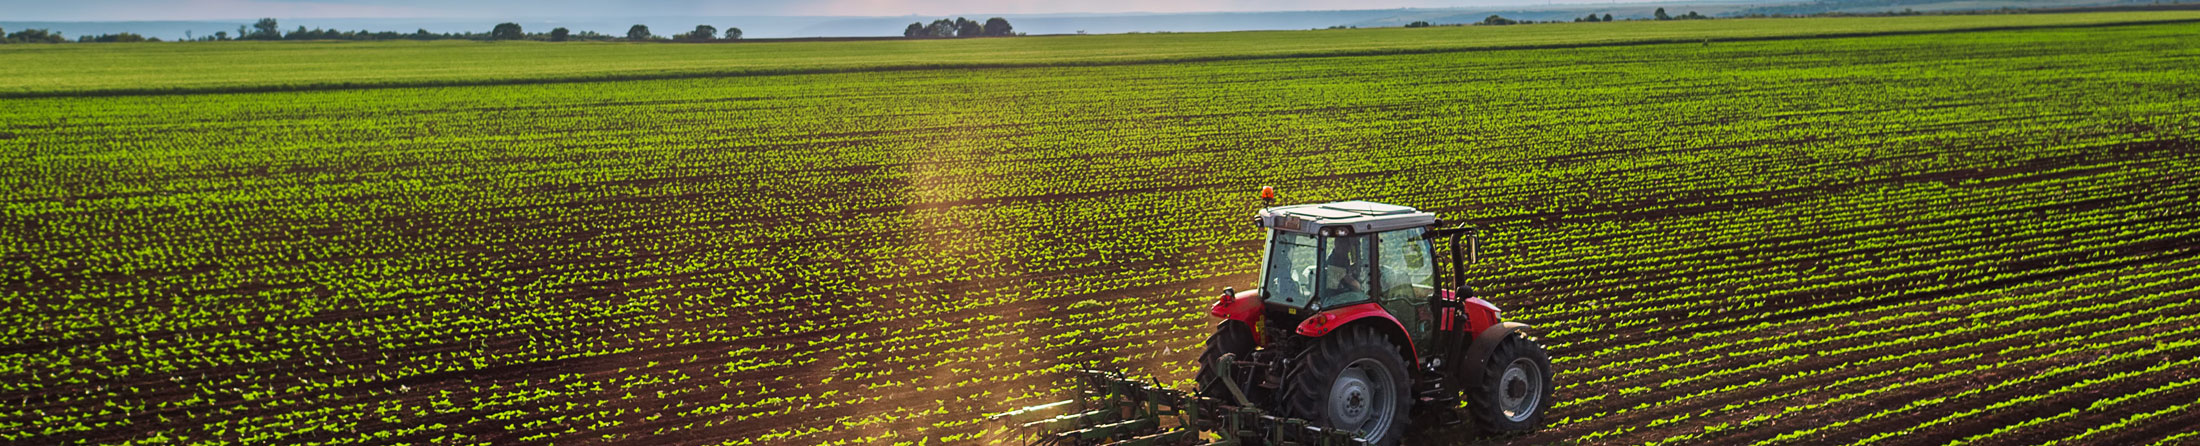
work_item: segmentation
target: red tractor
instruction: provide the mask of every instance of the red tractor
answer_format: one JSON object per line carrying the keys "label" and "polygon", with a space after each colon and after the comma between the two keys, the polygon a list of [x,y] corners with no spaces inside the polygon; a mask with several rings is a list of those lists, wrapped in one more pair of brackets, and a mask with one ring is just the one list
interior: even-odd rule
{"label": "red tractor", "polygon": [[[1226,289],[1209,312],[1221,320],[1200,358],[1197,395],[1187,395],[1106,373],[1089,372],[1088,400],[1067,401],[1001,415],[1021,419],[1036,411],[1083,402],[1078,413],[1028,422],[1025,426],[1053,432],[1040,435],[1041,442],[1067,444],[1128,444],[1273,443],[1394,445],[1406,435],[1410,419],[1450,425],[1471,419],[1488,433],[1509,434],[1536,430],[1553,403],[1550,365],[1546,350],[1524,332],[1525,324],[1502,321],[1500,309],[1473,295],[1460,272],[1479,247],[1477,230],[1457,227],[1413,208],[1362,201],[1265,207],[1254,220],[1268,234],[1258,288],[1241,292]],[[1438,245],[1449,245],[1450,267],[1439,268]],[[1263,188],[1262,199],[1272,202],[1274,190]]]}

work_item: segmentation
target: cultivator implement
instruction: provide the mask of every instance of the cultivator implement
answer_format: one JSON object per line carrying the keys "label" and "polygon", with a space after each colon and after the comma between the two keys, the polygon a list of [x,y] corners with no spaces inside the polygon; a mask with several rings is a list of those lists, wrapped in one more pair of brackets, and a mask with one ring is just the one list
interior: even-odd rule
{"label": "cultivator implement", "polygon": [[1230,379],[1227,368],[1234,358],[1226,356],[1219,363],[1224,369],[1220,385],[1225,386],[1229,400],[1207,397],[1162,387],[1156,382],[1132,380],[1117,372],[1082,370],[1078,371],[1085,385],[1080,398],[1031,407],[995,415],[989,419],[1016,424],[1033,439],[1027,444],[1055,446],[1111,445],[1130,446],[1165,445],[1231,445],[1256,444],[1320,446],[1366,445],[1360,434],[1311,425],[1307,420],[1272,416],[1248,402],[1241,387]]}

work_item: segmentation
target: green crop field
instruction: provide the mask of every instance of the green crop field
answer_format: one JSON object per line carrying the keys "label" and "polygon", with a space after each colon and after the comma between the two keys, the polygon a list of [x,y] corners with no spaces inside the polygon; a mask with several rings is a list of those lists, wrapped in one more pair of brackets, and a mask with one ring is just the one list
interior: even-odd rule
{"label": "green crop field", "polygon": [[12,444],[932,444],[1012,441],[982,415],[1069,396],[1072,368],[1106,366],[1188,387],[1217,289],[1254,282],[1262,234],[1248,223],[1259,186],[1276,186],[1289,202],[1367,199],[1418,207],[1481,225],[1490,235],[1470,283],[1552,346],[1558,402],[1543,432],[1509,439],[1433,434],[1438,443],[1585,444],[2175,444],[2200,440],[2200,154],[2200,13],[2153,12],[1949,17],[1727,20],[1408,29],[708,45],[419,43],[0,45],[0,260],[0,441]]}
{"label": "green crop field", "polygon": [[2119,23],[2200,21],[2200,11],[2151,11],[2118,13],[1899,17],[1850,20],[1747,19],[1710,22],[1619,22],[1580,26],[1399,28],[1310,32],[1254,32],[1043,37],[1018,39],[896,40],[845,42],[767,42],[709,45],[668,45],[644,43],[452,42],[229,42],[212,45],[121,45],[86,48],[33,45],[0,45],[0,97],[125,93],[296,90],[374,86],[426,86],[639,79],[969,67],[1059,66],[1459,51],[1495,48],[1586,46],[1648,42],[1793,38],[1815,36],[1931,32],[2019,27],[2077,27]]}

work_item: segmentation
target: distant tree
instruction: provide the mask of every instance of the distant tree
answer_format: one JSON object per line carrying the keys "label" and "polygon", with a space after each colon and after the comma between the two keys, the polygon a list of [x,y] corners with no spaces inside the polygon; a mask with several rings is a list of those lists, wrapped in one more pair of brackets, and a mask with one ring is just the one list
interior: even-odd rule
{"label": "distant tree", "polygon": [[[77,40],[81,42],[116,43],[144,42],[149,41],[146,37],[134,33],[122,32],[124,33],[109,34],[94,36],[82,36]],[[158,39],[150,39],[150,41],[158,41]]]}
{"label": "distant tree", "polygon": [[46,29],[26,29],[5,35],[5,40],[11,43],[62,43],[66,41],[62,34],[53,32]]}
{"label": "distant tree", "polygon": [[1709,17],[1701,15],[1695,11],[1690,11],[1679,18],[1692,20],[1699,19],[1708,19]]}
{"label": "distant tree", "polygon": [[1504,18],[1498,15],[1490,15],[1480,24],[1487,25],[1511,25],[1519,23],[1518,21],[1510,19]]}
{"label": "distant tree", "polygon": [[7,33],[5,32],[4,28],[0,28],[0,44],[10,43],[6,37]]}
{"label": "distant tree", "polygon": [[983,34],[983,28],[981,23],[964,18],[958,17],[955,22],[956,30],[956,37],[977,37]]}
{"label": "distant tree", "polygon": [[723,38],[726,40],[738,40],[743,36],[743,32],[740,28],[734,27],[730,27],[723,31]]}
{"label": "distant tree", "polygon": [[640,24],[632,25],[626,34],[626,38],[632,40],[649,40],[653,37],[648,27]]}
{"label": "distant tree", "polygon": [[1602,16],[1603,22],[1610,22],[1614,21],[1613,16],[1608,13]]}
{"label": "distant tree", "polygon": [[699,25],[691,32],[679,34],[674,36],[674,40],[687,41],[695,41],[699,42],[715,40],[717,35],[717,28],[707,25]]}
{"label": "distant tree", "polygon": [[1674,20],[1662,7],[1655,9],[1654,15],[1654,19],[1662,21],[1667,20]]}
{"label": "distant tree", "polygon": [[490,34],[490,38],[494,40],[517,40],[526,38],[521,25],[510,22],[506,22],[495,25]]}
{"label": "distant tree", "polygon": [[549,40],[553,42],[561,42],[568,41],[570,37],[570,32],[567,28],[561,27],[553,29],[549,34]]}
{"label": "distant tree", "polygon": [[926,33],[927,37],[943,38],[950,37],[954,37],[958,28],[954,22],[946,19],[939,19],[926,26]]}
{"label": "distant tree", "polygon": [[281,37],[279,25],[277,20],[273,18],[261,18],[253,26],[256,31],[248,38],[265,39],[277,39]]}
{"label": "distant tree", "polygon": [[1411,28],[1421,28],[1430,27],[1433,25],[1429,22],[1425,21],[1416,21],[1408,24],[1404,27]]}
{"label": "distant tree", "polygon": [[1014,35],[1013,29],[1009,22],[1001,17],[994,17],[986,20],[983,25],[983,30],[982,34],[986,36],[1010,36]]}
{"label": "distant tree", "polygon": [[215,40],[220,41],[225,41],[229,40],[229,36],[228,32],[224,31],[218,31],[214,34]]}
{"label": "distant tree", "polygon": [[920,22],[913,22],[904,30],[904,36],[909,38],[926,37],[926,27]]}

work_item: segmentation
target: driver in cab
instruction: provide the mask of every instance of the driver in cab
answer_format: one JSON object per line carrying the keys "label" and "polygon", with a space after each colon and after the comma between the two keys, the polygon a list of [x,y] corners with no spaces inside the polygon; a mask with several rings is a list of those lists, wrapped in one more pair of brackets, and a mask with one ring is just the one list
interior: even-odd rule
{"label": "driver in cab", "polygon": [[1362,236],[1335,238],[1327,257],[1323,263],[1321,296],[1325,302],[1354,302],[1368,299],[1367,271],[1370,265],[1361,242]]}

